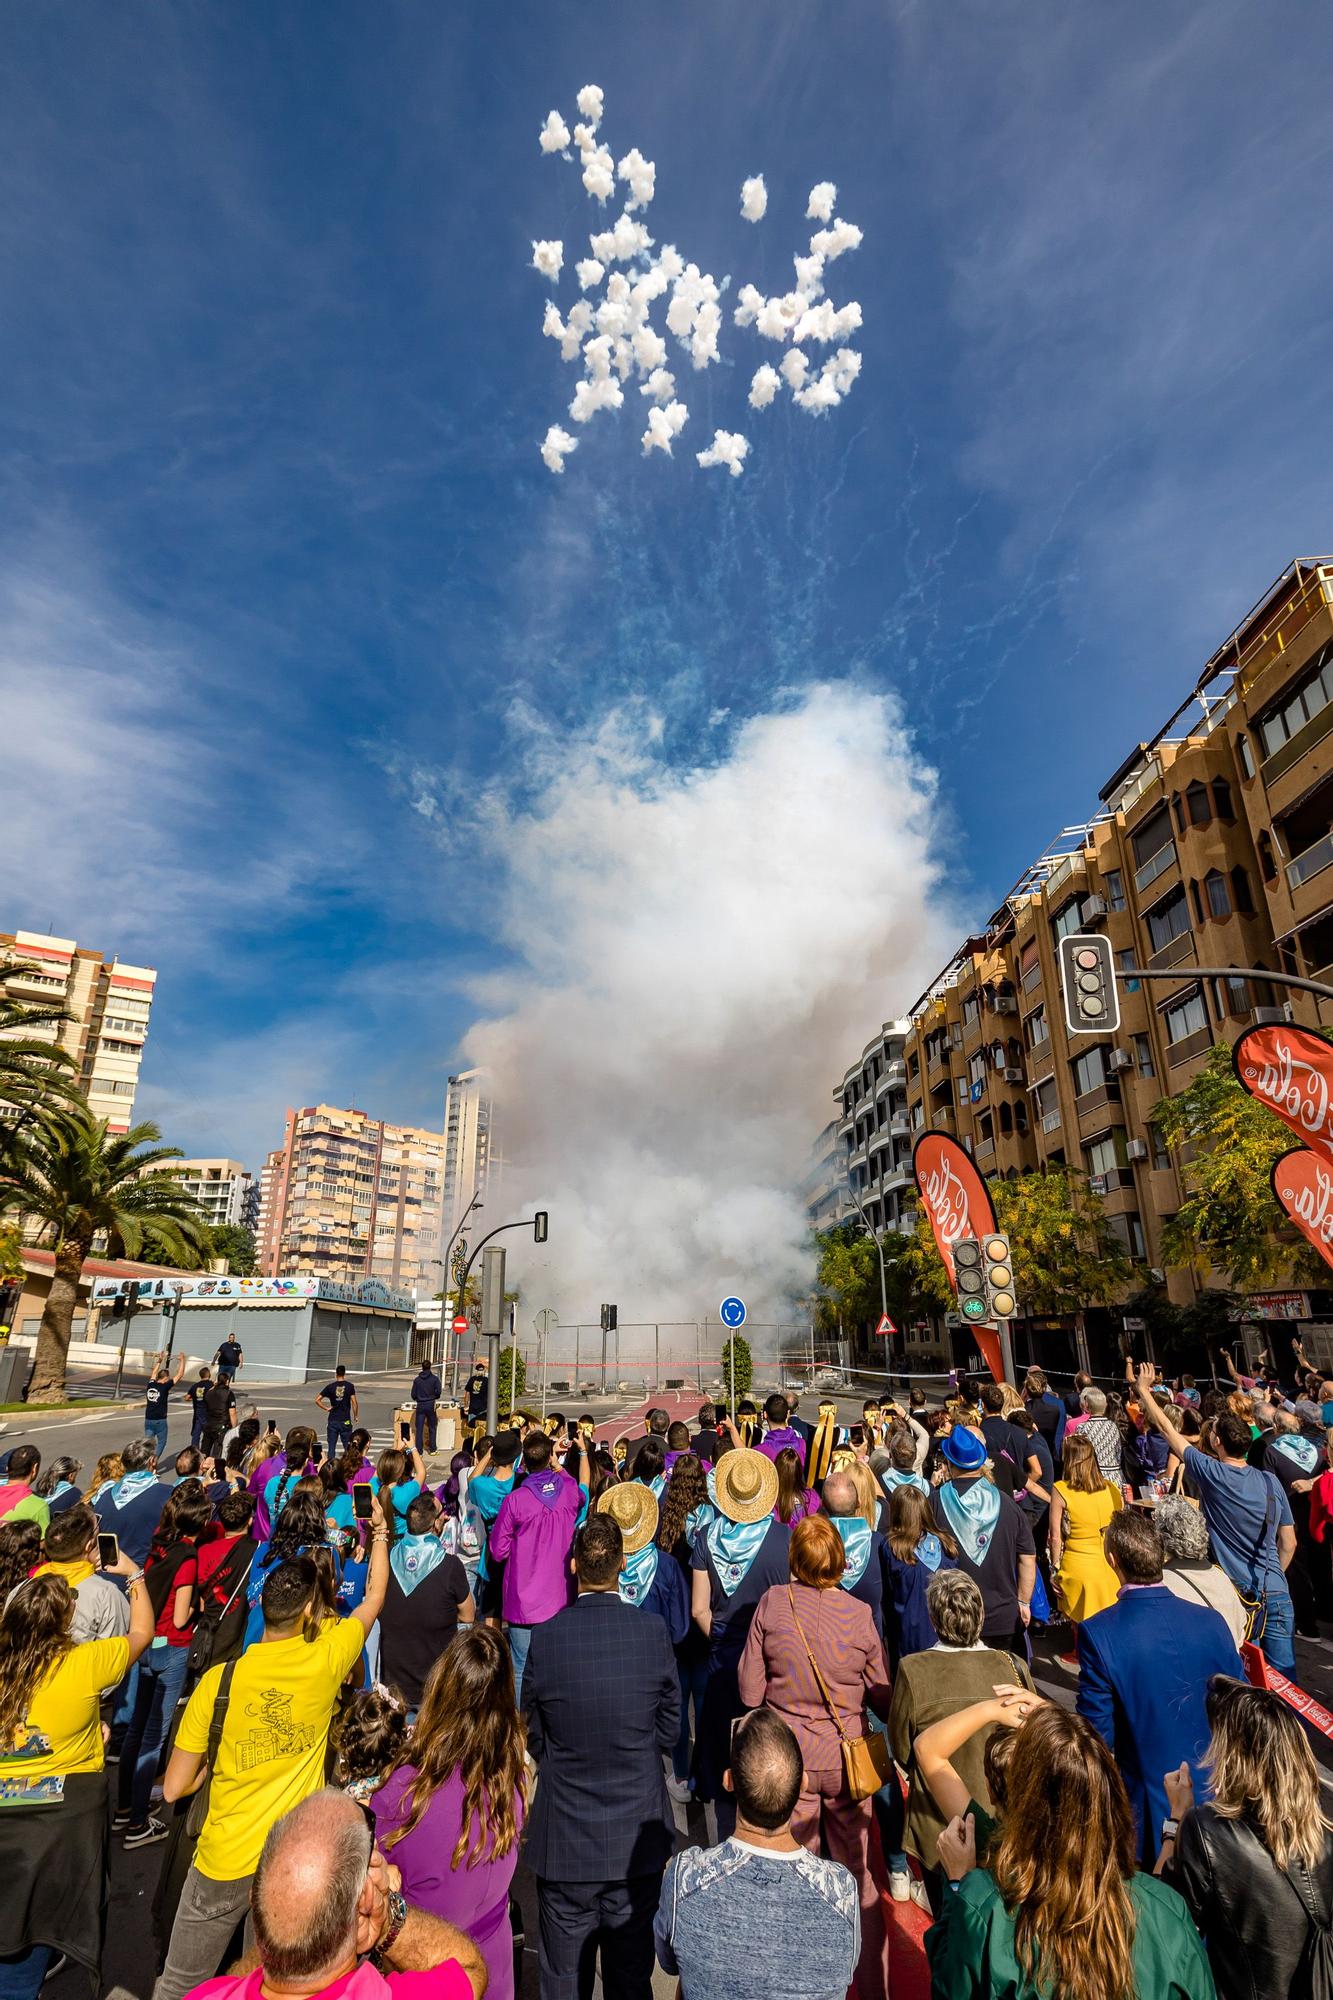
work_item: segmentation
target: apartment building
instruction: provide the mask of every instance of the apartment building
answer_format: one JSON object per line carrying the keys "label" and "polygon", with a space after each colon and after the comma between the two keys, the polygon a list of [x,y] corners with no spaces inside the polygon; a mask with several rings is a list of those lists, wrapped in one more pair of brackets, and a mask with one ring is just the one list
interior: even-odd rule
{"label": "apartment building", "polygon": [[398,1289],[438,1290],[444,1133],[376,1120],[361,1111],[322,1105],[287,1110],[283,1145],[268,1155],[261,1179],[259,1218],[259,1270],[265,1276],[320,1275],[347,1282],[371,1275]]}
{"label": "apartment building", "polygon": [[[1256,1022],[1287,1018],[1312,1026],[1333,1025],[1333,1005],[1241,974],[1212,977],[1210,966],[1282,970],[1333,981],[1333,558],[1294,561],[1205,665],[1178,709],[1111,774],[1089,819],[1068,828],[1036,859],[983,929],[967,940],[912,1009],[904,1038],[906,1139],[885,1138],[865,1059],[844,1077],[842,1092],[850,1180],[875,1230],[901,1225],[907,1211],[896,1175],[918,1132],[932,1127],[954,1133],[986,1176],[1012,1176],[1065,1161],[1088,1173],[1127,1249],[1144,1270],[1165,1271],[1171,1295],[1183,1304],[1196,1288],[1189,1272],[1165,1269],[1161,1230],[1183,1199],[1182,1181],[1151,1120],[1156,1103],[1188,1085],[1213,1044]],[[1058,940],[1075,931],[1102,931],[1120,963],[1179,976],[1121,983],[1121,1029],[1103,1038],[1065,1035],[1057,974]],[[1323,1317],[1308,1295],[1255,1302],[1285,1318]]]}
{"label": "apartment building", "polygon": [[12,999],[61,1004],[71,1019],[39,1034],[66,1050],[76,1063],[80,1087],[96,1117],[106,1119],[110,1130],[124,1133],[133,1122],[134,1105],[157,977],[156,970],[105,957],[71,939],[20,930],[0,934],[0,981]]}
{"label": "apartment building", "polygon": [[859,1209],[874,1232],[912,1229],[915,1216],[915,1193],[911,1167],[912,1140],[906,1093],[906,1047],[914,1024],[906,1019],[886,1022],[846,1073],[836,1094],[836,1134],[844,1149],[844,1174],[841,1192],[842,1219]]}
{"label": "apartment building", "polygon": [[254,1175],[239,1162],[226,1159],[185,1159],[173,1164],[173,1169],[203,1210],[210,1227],[230,1225],[257,1230],[259,1210],[259,1188]]}
{"label": "apartment building", "polygon": [[443,1172],[442,1241],[448,1244],[478,1190],[497,1192],[504,1170],[496,1133],[496,1113],[489,1082],[481,1071],[472,1070],[448,1077],[445,1104],[445,1148]]}

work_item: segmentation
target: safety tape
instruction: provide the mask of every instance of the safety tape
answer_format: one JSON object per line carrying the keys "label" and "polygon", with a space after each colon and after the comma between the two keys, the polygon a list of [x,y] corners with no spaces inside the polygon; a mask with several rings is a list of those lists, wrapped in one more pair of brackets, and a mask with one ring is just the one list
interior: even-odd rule
{"label": "safety tape", "polygon": [[1276,1694],[1311,1726],[1326,1738],[1333,1739],[1333,1714],[1268,1662],[1259,1647],[1247,1641],[1240,1650],[1248,1681],[1252,1685]]}

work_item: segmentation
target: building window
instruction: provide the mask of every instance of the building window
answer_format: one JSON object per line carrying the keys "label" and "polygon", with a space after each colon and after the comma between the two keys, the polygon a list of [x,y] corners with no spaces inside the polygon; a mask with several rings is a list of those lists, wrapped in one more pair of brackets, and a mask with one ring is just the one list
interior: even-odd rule
{"label": "building window", "polygon": [[1234,822],[1235,813],[1232,801],[1230,784],[1223,776],[1216,776],[1212,782],[1212,793],[1214,809],[1219,820],[1228,823]]}
{"label": "building window", "polygon": [[1152,950],[1155,954],[1164,949],[1177,938],[1188,932],[1190,928],[1187,901],[1183,887],[1178,887],[1146,914],[1145,921]]}
{"label": "building window", "polygon": [[976,1024],[979,1018],[980,1009],[978,997],[973,994],[966,997],[963,1002],[961,1011],[964,1028],[970,1028]]}
{"label": "building window", "polygon": [[1049,1040],[1049,1026],[1047,1021],[1044,1003],[1027,1017],[1024,1027],[1025,1039],[1030,1050],[1034,1050]]}
{"label": "building window", "polygon": [[1190,824],[1197,827],[1209,825],[1212,817],[1207,787],[1201,782],[1196,780],[1187,787],[1185,794],[1185,805]]}
{"label": "building window", "polygon": [[1202,925],[1204,918],[1204,911],[1199,882],[1195,879],[1190,879],[1189,887],[1196,923]]}
{"label": "building window", "polygon": [[1137,1074],[1142,1078],[1152,1079],[1155,1074],[1150,1036],[1143,1033],[1137,1033],[1132,1036]]}
{"label": "building window", "polygon": [[1116,954],[1116,963],[1118,968],[1122,970],[1128,970],[1136,964],[1136,955],[1133,948],[1120,949]]}
{"label": "building window", "polygon": [[1175,818],[1178,831],[1183,833],[1185,829],[1185,816],[1183,802],[1180,793],[1176,792],[1171,795],[1170,805]]}
{"label": "building window", "polygon": [[1113,1173],[1127,1166],[1123,1133],[1112,1133],[1090,1144],[1086,1149],[1087,1169],[1090,1174],[1104,1175]]}
{"label": "building window", "polygon": [[1321,652],[1312,671],[1257,723],[1257,731],[1266,757],[1270,757],[1295,736],[1333,701],[1333,645],[1328,645]]}
{"label": "building window", "polygon": [[1174,1045],[1209,1026],[1203,993],[1197,987],[1193,992],[1164,1010],[1163,1017],[1168,1043]]}
{"label": "building window", "polygon": [[986,1068],[985,1053],[979,1053],[970,1058],[968,1066],[968,1079],[971,1086],[976,1087],[984,1083]]}
{"label": "building window", "polygon": [[1159,1128],[1154,1124],[1149,1123],[1148,1132],[1151,1150],[1151,1164],[1154,1171],[1161,1171],[1170,1169],[1170,1156]]}
{"label": "building window", "polygon": [[1222,919],[1232,914],[1227,879],[1220,871],[1213,870],[1206,876],[1204,885],[1210,912],[1215,919]]}
{"label": "building window", "polygon": [[1255,769],[1252,755],[1247,737],[1240,733],[1235,740],[1235,745],[1238,764],[1243,778],[1247,781],[1254,777]]}
{"label": "building window", "polygon": [[1103,885],[1109,910],[1113,912],[1125,911],[1127,905],[1124,889],[1122,872],[1118,870],[1109,870],[1103,876]]}
{"label": "building window", "polygon": [[1253,915],[1255,909],[1249,877],[1245,868],[1239,864],[1231,870],[1232,901],[1236,911],[1243,915]]}
{"label": "building window", "polygon": [[1106,1081],[1106,1052],[1103,1045],[1098,1044],[1079,1055],[1071,1065],[1075,1095],[1080,1097],[1104,1085]]}
{"label": "building window", "polygon": [[1054,916],[1051,923],[1052,934],[1057,943],[1063,937],[1078,933],[1082,927],[1081,899],[1076,896],[1067,901]]}
{"label": "building window", "polygon": [[1260,832],[1256,844],[1262,878],[1267,883],[1273,883],[1276,879],[1277,874],[1271,838],[1267,830]]}

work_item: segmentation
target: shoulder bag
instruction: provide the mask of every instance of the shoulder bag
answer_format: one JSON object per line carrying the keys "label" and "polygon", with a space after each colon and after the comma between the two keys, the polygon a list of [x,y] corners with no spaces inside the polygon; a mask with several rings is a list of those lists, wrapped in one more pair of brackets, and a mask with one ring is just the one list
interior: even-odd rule
{"label": "shoulder bag", "polygon": [[1311,1878],[1303,1862],[1296,1858],[1287,1868],[1287,1876],[1301,1901],[1308,1920],[1309,1928],[1301,1960],[1290,1989],[1293,2000],[1333,2000],[1333,1935],[1327,1915],[1319,1908]]}
{"label": "shoulder bag", "polygon": [[1265,1516],[1251,1559],[1252,1592],[1237,1588],[1245,1616],[1245,1640],[1261,1648],[1266,1628],[1268,1607],[1266,1593],[1260,1581],[1265,1545],[1275,1510],[1270,1475],[1261,1468],[1255,1468],[1264,1482],[1266,1494]]}
{"label": "shoulder bag", "polygon": [[188,1658],[188,1670],[197,1677],[201,1676],[216,1660],[222,1628],[237,1597],[249,1577],[258,1545],[251,1543],[248,1558],[242,1563],[226,1602],[216,1614],[206,1604],[200,1610],[190,1644]]}
{"label": "shoulder bag", "polygon": [[876,1732],[869,1733],[858,1739],[849,1738],[843,1729],[839,1715],[800,1621],[793,1586],[788,1584],[788,1593],[794,1623],[803,1643],[821,1696],[839,1739],[845,1778],[850,1796],[855,1803],[870,1798],[892,1779],[896,1782],[891,1751],[887,1739]]}

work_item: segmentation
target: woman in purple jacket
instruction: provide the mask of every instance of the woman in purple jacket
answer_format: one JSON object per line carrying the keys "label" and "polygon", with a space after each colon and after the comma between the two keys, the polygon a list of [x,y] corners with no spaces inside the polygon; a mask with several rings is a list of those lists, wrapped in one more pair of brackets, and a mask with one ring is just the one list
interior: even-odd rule
{"label": "woman in purple jacket", "polygon": [[515,2000],[514,1954],[508,1902],[526,1804],[526,1731],[516,1706],[510,1658],[502,1635],[489,1626],[475,1625],[462,1631],[436,1664],[426,1684],[418,1718],[400,1762],[371,1800],[378,1843],[402,1875],[402,1892],[408,1903],[449,1921],[471,1936],[486,1961],[488,2000]]}

